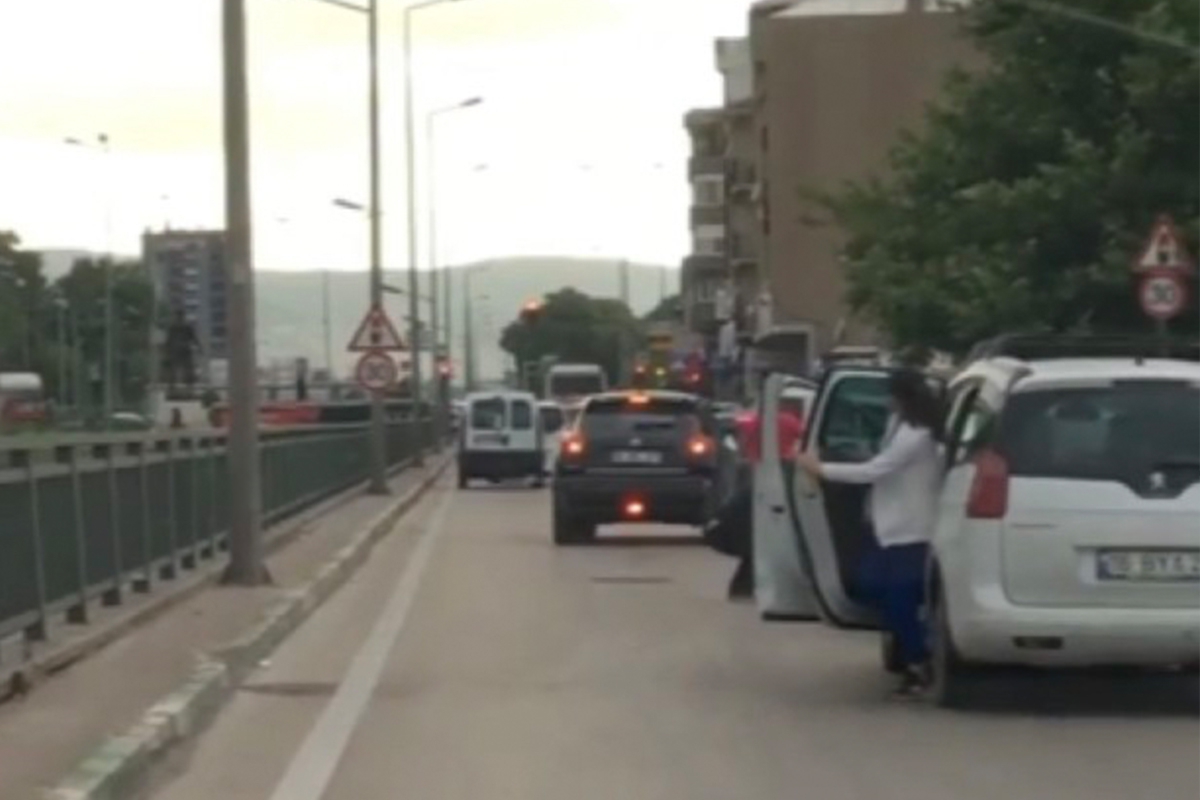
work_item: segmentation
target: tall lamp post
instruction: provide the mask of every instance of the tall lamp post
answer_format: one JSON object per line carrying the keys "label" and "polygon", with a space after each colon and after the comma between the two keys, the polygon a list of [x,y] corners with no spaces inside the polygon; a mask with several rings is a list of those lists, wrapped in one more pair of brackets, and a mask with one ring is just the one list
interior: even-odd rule
{"label": "tall lamp post", "polygon": [[[439,299],[439,276],[442,270],[439,263],[437,210],[438,202],[436,142],[436,124],[439,118],[446,114],[480,105],[484,100],[480,97],[472,97],[457,103],[432,110],[426,116],[427,171],[428,177],[428,244],[432,305],[431,316],[434,356],[435,360],[442,354],[442,348],[439,342],[444,342],[444,350],[448,358],[451,352],[450,334],[452,329],[451,292],[448,269],[444,283],[444,300]],[[438,396],[437,423],[439,434],[443,434],[449,396],[447,392]],[[440,306],[441,301],[445,303],[445,313],[443,321]]]}
{"label": "tall lamp post", "polygon": [[[369,100],[368,105],[370,198],[367,210],[370,222],[370,273],[369,304],[370,308],[383,307],[382,232],[381,226],[382,208],[380,143],[379,9],[377,0],[369,0],[365,6],[344,0],[318,0],[323,3],[366,15],[368,22],[368,62]],[[369,447],[370,451],[368,492],[377,495],[390,494],[386,474],[386,427],[384,401],[381,393],[371,392]]]}
{"label": "tall lamp post", "polygon": [[[103,394],[103,426],[106,430],[110,428],[115,407],[115,349],[113,301],[113,275],[114,267],[112,205],[111,196],[104,202],[105,247],[104,286],[104,321]],[[104,157],[104,168],[107,173],[111,173],[111,144],[109,135],[103,132],[96,135],[95,145],[83,139],[72,137],[65,138],[65,143],[72,146],[88,148],[97,146]],[[111,187],[111,174],[107,174],[105,183],[106,187]]]}
{"label": "tall lamp post", "polygon": [[[412,42],[413,13],[426,9],[462,0],[423,0],[404,6],[403,53],[404,75],[404,103],[406,162],[406,186],[409,310],[409,335],[412,352],[410,376],[414,419],[420,414],[422,396],[420,338],[421,329],[420,316],[418,262],[419,256],[417,234],[418,227],[415,148],[416,128],[413,85]],[[423,464],[422,453],[419,448],[414,461],[418,465]]]}
{"label": "tall lamp post", "polygon": [[225,181],[225,203],[228,263],[228,307],[230,342],[229,391],[230,419],[228,454],[230,477],[230,562],[224,579],[229,583],[251,587],[269,582],[261,531],[261,503],[259,466],[257,361],[255,333],[250,161],[249,106],[246,43],[245,0],[222,0],[222,29]]}

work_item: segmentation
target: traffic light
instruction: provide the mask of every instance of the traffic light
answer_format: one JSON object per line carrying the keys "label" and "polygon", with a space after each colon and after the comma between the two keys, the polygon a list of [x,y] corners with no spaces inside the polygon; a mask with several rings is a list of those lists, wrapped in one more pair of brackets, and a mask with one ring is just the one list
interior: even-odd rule
{"label": "traffic light", "polygon": [[520,313],[520,318],[523,323],[528,324],[536,323],[540,318],[543,311],[543,305],[540,301],[534,300],[528,300],[522,307]]}
{"label": "traffic light", "polygon": [[633,388],[646,388],[647,378],[647,369],[645,364],[639,363],[634,366],[632,379],[633,381]]}

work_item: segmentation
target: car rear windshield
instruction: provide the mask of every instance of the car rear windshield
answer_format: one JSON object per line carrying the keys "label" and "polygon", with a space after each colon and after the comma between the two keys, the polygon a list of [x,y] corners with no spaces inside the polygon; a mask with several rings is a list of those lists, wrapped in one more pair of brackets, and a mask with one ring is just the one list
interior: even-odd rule
{"label": "car rear windshield", "polygon": [[626,437],[641,434],[675,434],[688,435],[700,429],[700,422],[698,410],[695,401],[653,398],[646,402],[638,403],[623,399],[596,401],[588,405],[584,413],[583,424],[584,432],[591,438],[610,438]]}
{"label": "car rear windshield", "polygon": [[491,398],[475,401],[471,406],[471,428],[478,430],[503,430],[506,426],[506,405],[503,398]]}
{"label": "car rear windshield", "polygon": [[1005,454],[1012,474],[1022,476],[1136,482],[1152,473],[1168,473],[1189,483],[1200,477],[1200,389],[1187,383],[1163,381],[1131,381],[1100,387],[1036,390],[1012,395],[1004,408],[998,443]]}

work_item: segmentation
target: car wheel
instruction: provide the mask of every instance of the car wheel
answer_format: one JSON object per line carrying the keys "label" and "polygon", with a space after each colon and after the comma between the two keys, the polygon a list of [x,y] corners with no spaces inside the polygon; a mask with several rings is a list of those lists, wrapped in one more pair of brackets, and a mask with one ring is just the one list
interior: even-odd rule
{"label": "car wheel", "polygon": [[969,705],[973,689],[974,669],[959,656],[954,645],[949,623],[947,605],[944,600],[944,594],[940,592],[933,601],[930,613],[930,645],[931,661],[929,693],[931,698],[938,707],[962,709]]}
{"label": "car wheel", "polygon": [[467,488],[470,480],[470,477],[460,469],[458,473],[458,488],[461,490]]}
{"label": "car wheel", "polygon": [[891,674],[901,674],[904,670],[904,665],[900,658],[895,636],[889,632],[883,631],[881,637],[881,657],[884,670]]}
{"label": "car wheel", "polygon": [[546,484],[545,477],[539,474],[534,477],[532,481],[532,488],[536,489],[540,489],[544,488]]}
{"label": "car wheel", "polygon": [[559,504],[555,502],[552,522],[553,534],[553,540],[556,545],[567,545],[582,544],[592,541],[595,536],[595,526],[579,520],[564,512],[559,510]]}

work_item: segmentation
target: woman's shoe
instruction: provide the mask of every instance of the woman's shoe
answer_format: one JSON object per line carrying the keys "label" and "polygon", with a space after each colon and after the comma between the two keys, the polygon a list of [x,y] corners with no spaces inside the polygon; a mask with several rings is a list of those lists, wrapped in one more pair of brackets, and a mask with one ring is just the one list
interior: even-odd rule
{"label": "woman's shoe", "polygon": [[917,666],[907,666],[902,674],[899,686],[891,692],[892,697],[898,699],[916,699],[923,696],[928,685],[928,681],[924,669]]}

